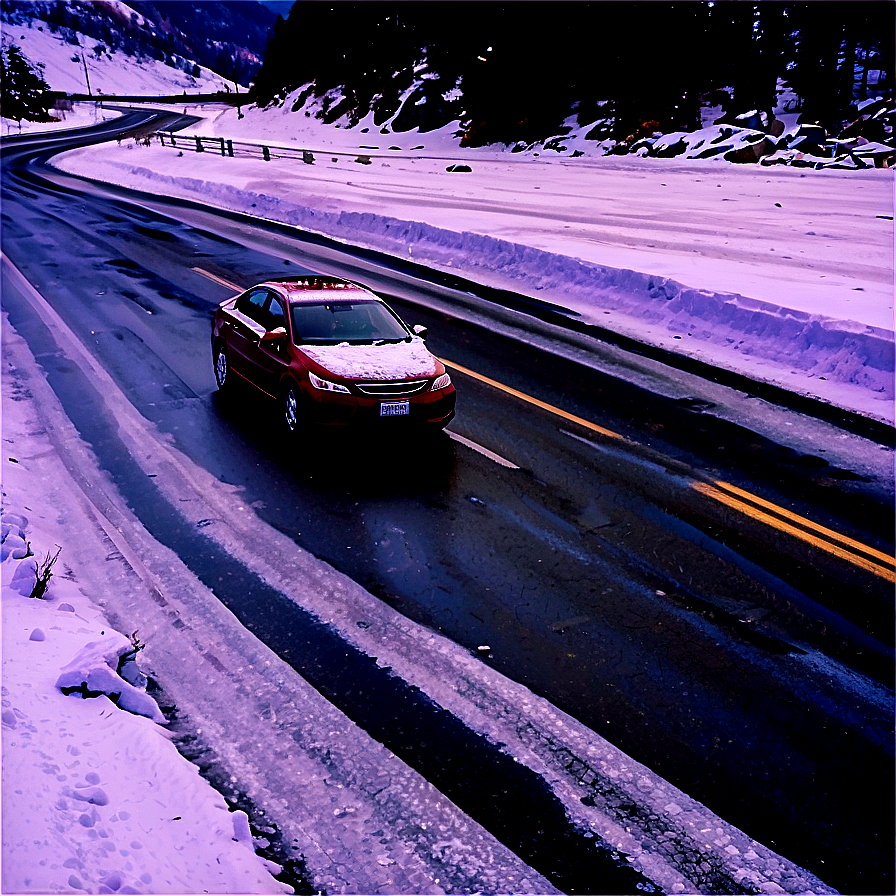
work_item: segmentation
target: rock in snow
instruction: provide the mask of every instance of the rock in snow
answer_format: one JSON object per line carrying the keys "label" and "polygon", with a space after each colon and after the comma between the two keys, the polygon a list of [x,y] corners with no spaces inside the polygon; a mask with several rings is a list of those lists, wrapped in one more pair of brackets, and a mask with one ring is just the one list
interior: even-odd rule
{"label": "rock in snow", "polygon": [[56,686],[65,693],[79,692],[85,697],[103,694],[109,697],[123,709],[149,718],[158,723],[165,724],[165,719],[155,701],[145,692],[128,683],[117,672],[119,658],[133,651],[133,645],[125,636],[117,632],[111,632],[100,640],[90,642],[83,646],[69,663],[64,666],[56,682]]}

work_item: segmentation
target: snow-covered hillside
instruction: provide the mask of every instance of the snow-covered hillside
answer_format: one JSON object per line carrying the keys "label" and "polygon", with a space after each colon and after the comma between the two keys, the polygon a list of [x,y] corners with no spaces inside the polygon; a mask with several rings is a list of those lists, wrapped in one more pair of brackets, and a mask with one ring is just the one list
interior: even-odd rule
{"label": "snow-covered hillside", "polygon": [[59,34],[52,33],[46,23],[36,20],[29,25],[15,25],[4,22],[0,26],[3,46],[18,45],[32,64],[42,64],[44,78],[52,90],[70,93],[91,93],[96,96],[107,95],[158,96],[162,95],[208,93],[231,88],[222,77],[207,69],[201,69],[197,77],[148,57],[141,59],[120,53],[111,54],[95,39],[77,33],[78,44],[69,43]]}

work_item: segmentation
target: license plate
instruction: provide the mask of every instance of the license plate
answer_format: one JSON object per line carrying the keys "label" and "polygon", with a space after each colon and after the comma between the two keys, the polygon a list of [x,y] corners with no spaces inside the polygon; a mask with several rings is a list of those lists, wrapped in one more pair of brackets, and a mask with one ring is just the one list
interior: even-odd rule
{"label": "license plate", "polygon": [[380,416],[385,417],[409,415],[409,401],[400,401],[398,402],[383,402],[380,406]]}

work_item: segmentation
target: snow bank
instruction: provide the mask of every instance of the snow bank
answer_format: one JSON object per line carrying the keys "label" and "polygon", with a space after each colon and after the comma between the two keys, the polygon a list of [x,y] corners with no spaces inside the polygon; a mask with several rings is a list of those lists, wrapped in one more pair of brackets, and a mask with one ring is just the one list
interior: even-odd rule
{"label": "snow bank", "polygon": [[117,632],[112,632],[96,641],[91,641],[81,647],[73,659],[63,667],[56,681],[56,687],[66,695],[76,692],[86,698],[104,694],[121,708],[164,725],[166,721],[155,701],[142,689],[134,686],[119,675],[119,660],[132,652],[134,648],[128,638]]}
{"label": "snow bank", "polygon": [[0,126],[2,126],[2,136],[17,136],[23,134],[34,134],[57,130],[61,127],[68,129],[93,126],[120,117],[122,113],[113,110],[105,109],[98,103],[93,104],[81,103],[74,106],[72,110],[64,111],[60,110],[50,113],[59,120],[50,122],[15,121],[5,118],[0,119]]}
{"label": "snow bank", "polygon": [[[48,439],[30,415],[28,401],[10,400],[15,378],[4,368],[2,556],[0,598],[2,614],[2,892],[7,893],[291,893],[270,874],[277,868],[256,856],[244,813],[230,812],[225,801],[178,752],[159,723],[165,719],[145,689],[128,683],[117,674],[118,658],[134,649],[130,640],[114,630],[84,590],[80,571],[92,563],[105,563],[109,558],[78,555],[81,546],[62,536],[67,510],[58,479],[43,475],[41,464],[50,453]],[[35,556],[42,559],[60,543],[62,549],[43,599],[28,598],[35,581]],[[78,690],[67,697],[61,689],[82,685],[101,695],[85,700]]]}

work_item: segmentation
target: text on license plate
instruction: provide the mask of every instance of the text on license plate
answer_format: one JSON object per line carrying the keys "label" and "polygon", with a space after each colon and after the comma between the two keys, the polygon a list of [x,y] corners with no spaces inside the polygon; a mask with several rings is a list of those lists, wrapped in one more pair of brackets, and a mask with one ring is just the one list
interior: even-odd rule
{"label": "text on license plate", "polygon": [[398,402],[384,402],[380,404],[380,417],[409,415],[409,401],[400,401]]}

